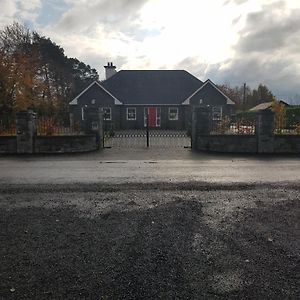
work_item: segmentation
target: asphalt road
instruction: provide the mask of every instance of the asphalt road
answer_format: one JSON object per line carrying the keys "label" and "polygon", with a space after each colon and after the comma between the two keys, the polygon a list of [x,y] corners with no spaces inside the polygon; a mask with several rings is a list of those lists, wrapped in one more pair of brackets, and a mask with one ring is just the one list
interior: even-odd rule
{"label": "asphalt road", "polygon": [[168,182],[186,182],[193,181],[213,183],[229,183],[294,182],[300,182],[300,156],[287,157],[281,156],[229,155],[200,153],[185,149],[104,149],[106,150],[91,153],[63,155],[17,156],[0,156],[0,183],[53,183],[57,184],[70,183],[91,183],[102,182],[106,183],[149,182],[163,181]]}
{"label": "asphalt road", "polygon": [[0,299],[299,299],[299,264],[300,256],[299,219],[300,157],[228,155],[194,153],[187,149],[107,149],[98,152],[68,155],[0,156]]}

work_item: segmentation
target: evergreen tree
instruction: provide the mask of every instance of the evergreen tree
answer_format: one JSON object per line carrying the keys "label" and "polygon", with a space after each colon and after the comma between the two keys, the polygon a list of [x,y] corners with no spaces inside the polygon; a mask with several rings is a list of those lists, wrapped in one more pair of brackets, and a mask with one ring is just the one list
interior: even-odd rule
{"label": "evergreen tree", "polygon": [[64,54],[64,50],[53,42],[48,38],[41,36],[36,32],[32,32],[24,26],[17,23],[14,23],[0,31],[0,108],[2,112],[12,113],[18,111],[32,108],[39,113],[44,114],[52,114],[58,112],[65,116],[68,114],[68,104],[71,100],[82,88],[98,78],[97,71],[75,58],[69,58]]}

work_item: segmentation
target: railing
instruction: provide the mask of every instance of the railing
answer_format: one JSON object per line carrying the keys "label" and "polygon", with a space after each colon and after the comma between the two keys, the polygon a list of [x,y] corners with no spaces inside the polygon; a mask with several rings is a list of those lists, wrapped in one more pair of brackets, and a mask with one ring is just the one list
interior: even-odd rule
{"label": "railing", "polygon": [[63,121],[62,121],[55,117],[49,117],[39,116],[36,121],[37,135],[42,136],[63,135],[77,135],[84,134],[79,123],[75,123],[74,125],[67,124]]}
{"label": "railing", "polygon": [[3,115],[1,116],[0,117],[0,136],[12,136],[16,135],[16,120],[14,116]]}
{"label": "railing", "polygon": [[290,126],[287,128],[281,127],[283,126],[277,127],[275,125],[274,134],[277,135],[300,135],[300,122],[299,124],[295,124]]}
{"label": "railing", "polygon": [[256,123],[251,121],[242,119],[238,120],[235,120],[228,117],[225,117],[220,120],[213,120],[211,123],[211,127],[210,134],[215,135],[254,135],[256,131]]}

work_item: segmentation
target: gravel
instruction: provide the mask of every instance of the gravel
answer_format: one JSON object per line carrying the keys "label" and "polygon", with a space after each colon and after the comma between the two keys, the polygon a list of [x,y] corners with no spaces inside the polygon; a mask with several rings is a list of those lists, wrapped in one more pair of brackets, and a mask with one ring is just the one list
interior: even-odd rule
{"label": "gravel", "polygon": [[0,185],[0,235],[1,239],[0,258],[0,299],[299,299],[299,265],[300,249],[299,222],[300,218],[299,185],[286,183],[276,184],[248,184],[222,185],[190,182],[173,184],[168,183],[106,185],[102,184],[70,185]]}

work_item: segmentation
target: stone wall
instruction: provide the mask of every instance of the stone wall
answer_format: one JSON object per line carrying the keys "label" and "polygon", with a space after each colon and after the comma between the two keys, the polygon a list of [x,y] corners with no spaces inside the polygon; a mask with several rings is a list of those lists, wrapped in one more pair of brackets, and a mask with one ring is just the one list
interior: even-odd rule
{"label": "stone wall", "polygon": [[38,136],[36,126],[36,114],[32,111],[28,110],[17,114],[16,126],[17,124],[16,136],[0,136],[0,153],[15,153],[22,154],[45,153],[61,153],[84,152],[93,151],[102,147],[101,137],[102,139],[102,114],[97,112],[95,115],[87,115],[86,128],[86,134],[82,135],[45,136]]}
{"label": "stone wall", "polygon": [[256,136],[252,135],[246,135],[242,136],[234,135],[202,135],[197,137],[197,150],[217,152],[240,153],[257,153],[257,140]]}
{"label": "stone wall", "polygon": [[77,136],[40,136],[36,137],[34,153],[64,153],[81,152],[85,152],[97,150],[99,147],[99,142],[96,135],[79,135]]}
{"label": "stone wall", "polygon": [[300,136],[294,135],[274,135],[274,116],[271,110],[261,111],[258,115],[255,135],[210,135],[210,120],[208,112],[203,108],[195,107],[193,113],[192,136],[192,148],[196,150],[229,153],[262,153],[295,154],[300,153]]}
{"label": "stone wall", "polygon": [[13,153],[17,153],[17,140],[16,136],[0,136],[0,153],[9,153],[7,154]]}
{"label": "stone wall", "polygon": [[277,135],[274,137],[274,141],[273,152],[276,153],[300,153],[300,135]]}

